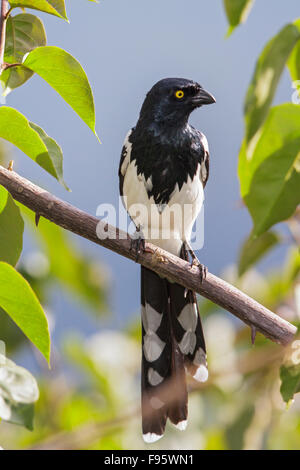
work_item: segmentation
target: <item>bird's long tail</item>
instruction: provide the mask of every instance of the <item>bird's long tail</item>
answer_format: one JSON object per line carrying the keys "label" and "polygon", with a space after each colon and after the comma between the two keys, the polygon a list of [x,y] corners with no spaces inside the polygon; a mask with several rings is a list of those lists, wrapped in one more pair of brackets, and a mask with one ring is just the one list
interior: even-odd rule
{"label": "bird's long tail", "polygon": [[[142,267],[141,272],[142,335],[142,423],[144,440],[149,443],[154,442],[163,436],[167,418],[180,430],[184,430],[187,424],[188,406],[186,379],[186,369],[197,381],[204,381],[208,378],[205,342],[195,294],[189,290],[186,294],[182,286],[169,282],[146,268]],[[189,258],[183,247],[180,254],[183,259]]]}

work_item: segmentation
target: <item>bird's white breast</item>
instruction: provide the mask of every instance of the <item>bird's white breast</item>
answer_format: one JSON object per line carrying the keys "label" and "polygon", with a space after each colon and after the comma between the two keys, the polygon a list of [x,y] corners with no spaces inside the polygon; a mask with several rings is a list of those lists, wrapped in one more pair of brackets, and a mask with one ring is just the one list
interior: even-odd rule
{"label": "bird's white breast", "polygon": [[188,176],[187,182],[184,183],[180,190],[177,183],[170,197],[168,204],[164,205],[156,205],[153,197],[149,198],[147,191],[152,190],[152,183],[151,178],[145,179],[142,174],[138,175],[135,161],[130,162],[130,153],[129,151],[123,163],[122,169],[126,167],[123,186],[123,198],[124,204],[130,216],[137,226],[141,228],[147,240],[174,254],[179,255],[183,240],[189,240],[191,235],[193,225],[201,209],[204,198],[203,186],[200,177],[200,163],[193,178]]}

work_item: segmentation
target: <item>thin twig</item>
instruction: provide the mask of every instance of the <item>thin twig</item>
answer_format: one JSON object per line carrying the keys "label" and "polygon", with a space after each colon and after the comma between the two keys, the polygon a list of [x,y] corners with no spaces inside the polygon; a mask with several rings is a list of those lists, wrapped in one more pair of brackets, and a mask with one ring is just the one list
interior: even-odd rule
{"label": "thin twig", "polygon": [[5,16],[6,21],[9,17],[13,9],[13,7],[10,7],[7,12]]}
{"label": "thin twig", "polygon": [[14,63],[12,64],[4,62],[2,66],[2,70],[6,70],[10,68],[15,67],[22,66],[22,64],[20,63]]}
{"label": "thin twig", "polygon": [[[230,284],[208,272],[206,278],[201,284],[198,268],[179,258],[147,242],[145,252],[140,254],[138,262],[162,276],[202,295],[233,314],[247,324],[275,342],[286,345],[292,341],[297,330],[295,326],[278,316]],[[39,215],[70,231],[90,240],[134,261],[136,256],[130,249],[130,238],[128,234],[116,228],[102,222],[96,218],[61,200],[17,174],[0,166],[0,182],[11,194],[17,200]],[[106,238],[99,238],[99,233],[106,233]]]}
{"label": "thin twig", "polygon": [[125,414],[107,421],[99,421],[87,423],[69,432],[63,431],[57,434],[50,436],[43,441],[32,445],[28,450],[73,450],[86,449],[101,438],[116,429],[121,428],[134,418],[138,417],[140,413],[140,407],[133,408],[130,413]]}
{"label": "thin twig", "polygon": [[0,76],[3,69],[4,61],[5,42],[6,34],[6,30],[7,14],[9,10],[8,0],[1,0],[1,4],[0,23]]}

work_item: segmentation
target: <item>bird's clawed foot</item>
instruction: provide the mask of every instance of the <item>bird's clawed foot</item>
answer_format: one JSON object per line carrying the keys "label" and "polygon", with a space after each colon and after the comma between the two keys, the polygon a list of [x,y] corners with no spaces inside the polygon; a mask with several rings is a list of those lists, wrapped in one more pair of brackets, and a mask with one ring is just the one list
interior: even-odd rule
{"label": "bird's clawed foot", "polygon": [[140,253],[145,251],[145,240],[142,232],[140,228],[138,228],[131,238],[130,251],[134,251],[135,253],[135,260],[137,263]]}
{"label": "bird's clawed foot", "polygon": [[191,266],[197,266],[199,270],[200,277],[200,281],[202,284],[202,281],[206,279],[207,273],[207,267],[199,262],[198,258],[194,258],[196,259],[192,259]]}
{"label": "bird's clawed foot", "polygon": [[192,259],[191,263],[191,267],[195,266],[198,267],[200,276],[200,280],[201,284],[206,278],[207,274],[207,268],[205,265],[201,264],[196,255],[191,247],[188,243],[185,243],[186,248]]}

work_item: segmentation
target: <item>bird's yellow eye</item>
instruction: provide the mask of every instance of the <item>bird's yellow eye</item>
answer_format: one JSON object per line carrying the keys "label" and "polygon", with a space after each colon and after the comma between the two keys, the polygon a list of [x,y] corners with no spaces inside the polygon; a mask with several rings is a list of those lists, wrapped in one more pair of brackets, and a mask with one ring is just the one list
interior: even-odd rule
{"label": "bird's yellow eye", "polygon": [[184,93],[183,90],[177,90],[175,93],[175,97],[178,99],[182,99],[184,97]]}

